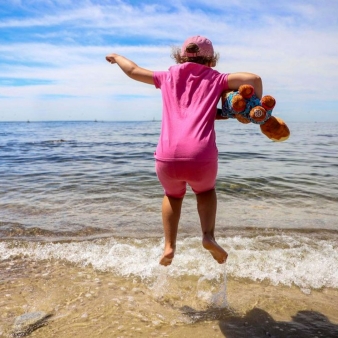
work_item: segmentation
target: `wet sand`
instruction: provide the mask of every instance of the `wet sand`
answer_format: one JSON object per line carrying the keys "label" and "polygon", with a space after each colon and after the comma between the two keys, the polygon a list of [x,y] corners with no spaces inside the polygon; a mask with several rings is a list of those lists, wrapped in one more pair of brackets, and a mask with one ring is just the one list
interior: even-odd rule
{"label": "wet sand", "polygon": [[[14,260],[0,262],[0,337],[10,337],[15,318],[25,313],[40,311],[52,314],[44,326],[32,332],[29,337],[54,337],[62,338],[79,337],[163,337],[186,338],[225,337],[231,338],[244,337],[338,337],[338,290],[332,289],[312,290],[308,295],[295,287],[273,286],[264,281],[260,283],[242,279],[240,280],[228,279],[225,284],[223,280],[209,280],[205,278],[183,277],[169,277],[163,267],[162,273],[154,280],[141,280],[135,277],[123,278],[116,275],[111,271],[98,271],[89,266],[81,267],[61,261],[32,261],[25,258],[18,258]],[[228,307],[223,307],[227,301]]]}

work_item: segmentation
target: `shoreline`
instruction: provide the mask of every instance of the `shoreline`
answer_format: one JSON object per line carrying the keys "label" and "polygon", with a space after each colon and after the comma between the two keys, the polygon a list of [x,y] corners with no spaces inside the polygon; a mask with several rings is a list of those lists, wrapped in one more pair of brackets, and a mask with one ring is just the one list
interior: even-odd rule
{"label": "shoreline", "polygon": [[26,258],[18,258],[1,262],[0,305],[3,310],[0,319],[0,336],[9,337],[16,317],[35,311],[42,311],[52,314],[46,325],[31,333],[30,337],[62,337],[181,337],[196,338],[208,336],[216,337],[261,337],[263,331],[270,337],[304,337],[334,337],[338,332],[338,315],[336,309],[338,290],[325,288],[320,290],[313,290],[307,295],[297,287],[274,286],[264,281],[259,283],[244,279],[230,279],[226,282],[207,278],[173,277],[167,274],[165,268],[154,282],[143,281],[135,277],[120,277],[111,272],[98,271],[89,266],[83,267],[61,261],[33,261]]}

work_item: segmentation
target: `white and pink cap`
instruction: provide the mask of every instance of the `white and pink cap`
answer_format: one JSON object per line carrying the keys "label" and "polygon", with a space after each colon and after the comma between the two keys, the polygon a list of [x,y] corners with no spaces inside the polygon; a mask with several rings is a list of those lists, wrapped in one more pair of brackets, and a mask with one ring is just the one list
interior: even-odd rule
{"label": "white and pink cap", "polygon": [[[197,35],[199,36],[194,36],[187,39],[185,41],[183,44],[181,52],[181,56],[190,57],[195,57],[199,56],[208,57],[213,57],[214,55],[214,51],[212,43],[210,40],[202,36]],[[192,43],[196,44],[199,48],[199,51],[195,53],[190,53],[186,51],[187,46]]]}

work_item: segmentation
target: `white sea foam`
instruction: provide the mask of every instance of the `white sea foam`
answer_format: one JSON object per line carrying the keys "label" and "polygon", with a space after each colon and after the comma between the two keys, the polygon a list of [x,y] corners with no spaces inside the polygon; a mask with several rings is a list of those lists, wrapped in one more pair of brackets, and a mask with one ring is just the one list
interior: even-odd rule
{"label": "white sea foam", "polygon": [[[305,292],[309,289],[318,289],[324,287],[338,288],[338,254],[336,240],[319,240],[305,235],[295,234],[289,235],[281,234],[268,236],[259,236],[250,238],[239,236],[218,239],[219,243],[228,250],[229,256],[226,267],[228,277],[245,278],[255,281],[267,280],[274,285],[280,284],[289,286],[295,285],[301,288]],[[103,271],[110,271],[121,276],[135,276],[153,282],[161,276],[164,268],[159,266],[158,261],[163,249],[163,242],[158,240],[138,239],[123,240],[119,239],[112,239],[104,241],[92,241],[61,243],[48,243],[0,242],[0,260],[10,259],[20,255],[36,260],[49,260],[54,259],[66,261],[82,266],[90,265],[94,268]],[[200,238],[188,238],[178,241],[176,256],[171,266],[166,269],[166,275],[174,277],[187,275],[211,279],[224,280],[224,267],[216,263],[208,252],[202,249]]]}

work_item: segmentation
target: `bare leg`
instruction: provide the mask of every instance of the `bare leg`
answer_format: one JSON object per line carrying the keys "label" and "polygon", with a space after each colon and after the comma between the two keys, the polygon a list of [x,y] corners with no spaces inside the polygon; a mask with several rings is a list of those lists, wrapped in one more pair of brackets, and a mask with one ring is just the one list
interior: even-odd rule
{"label": "bare leg", "polygon": [[204,248],[208,250],[216,261],[221,264],[225,262],[228,255],[226,251],[220,246],[217,243],[214,236],[215,223],[216,219],[217,199],[215,189],[196,195],[197,201],[197,207],[200,219],[202,232],[203,232],[203,238],[202,243]]}
{"label": "bare leg", "polygon": [[163,255],[160,260],[160,264],[165,266],[170,265],[174,257],[176,246],[176,241],[179,221],[180,217],[183,198],[175,198],[167,196],[164,196],[162,204],[162,218],[164,231],[165,241],[165,246]]}

